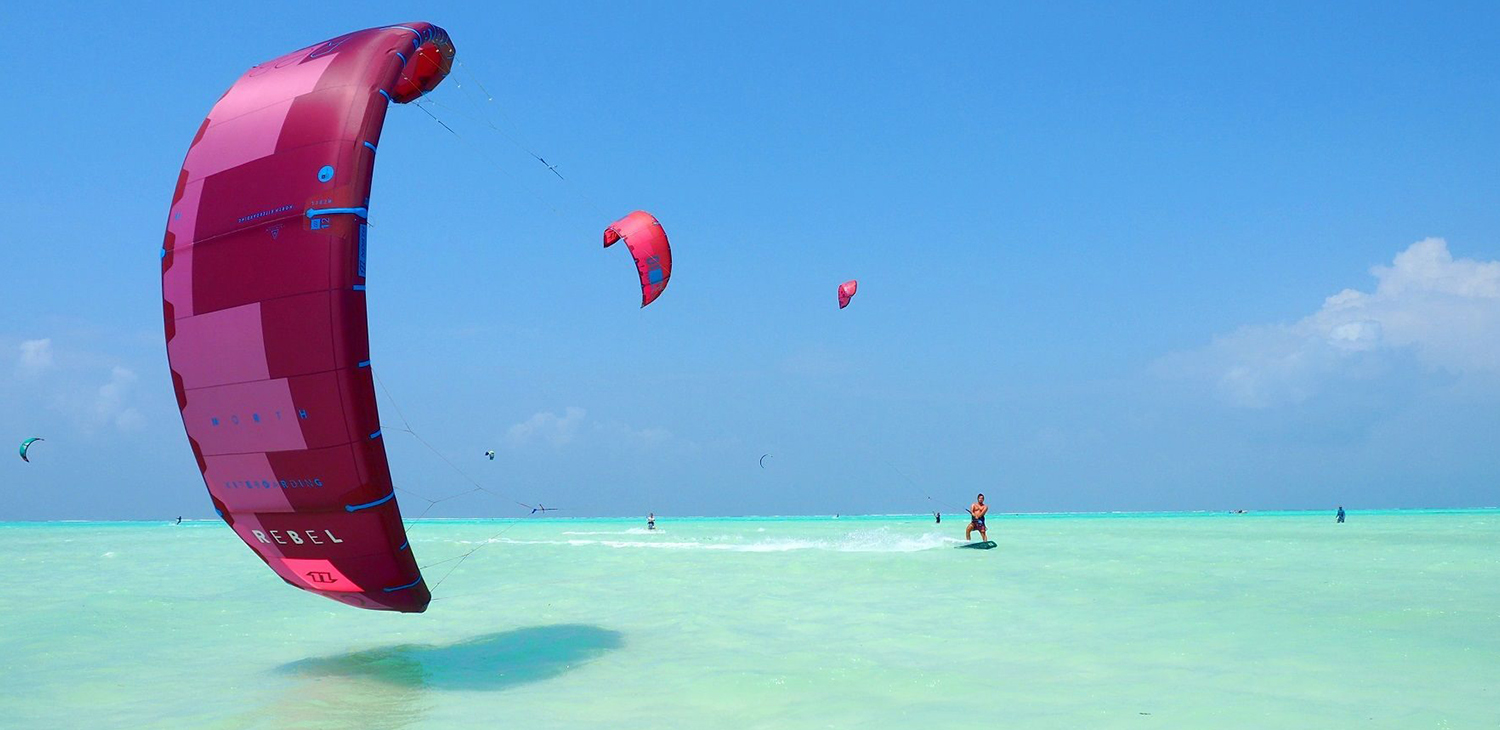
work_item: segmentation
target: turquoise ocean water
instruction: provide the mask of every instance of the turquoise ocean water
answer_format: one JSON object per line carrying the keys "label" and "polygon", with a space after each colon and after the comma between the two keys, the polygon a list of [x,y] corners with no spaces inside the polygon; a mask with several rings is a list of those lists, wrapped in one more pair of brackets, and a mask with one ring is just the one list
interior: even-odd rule
{"label": "turquoise ocean water", "polygon": [[358,611],[285,586],[220,523],[0,523],[5,582],[0,592],[0,728],[928,728],[1500,728],[1500,511],[1492,511],[1353,513],[1343,526],[1326,513],[991,516],[991,551],[955,550],[965,521],[924,517],[660,519],[654,534],[640,520],[420,521],[409,526],[414,551],[424,566],[482,547],[469,558],[425,570],[437,598],[426,614],[413,616]]}

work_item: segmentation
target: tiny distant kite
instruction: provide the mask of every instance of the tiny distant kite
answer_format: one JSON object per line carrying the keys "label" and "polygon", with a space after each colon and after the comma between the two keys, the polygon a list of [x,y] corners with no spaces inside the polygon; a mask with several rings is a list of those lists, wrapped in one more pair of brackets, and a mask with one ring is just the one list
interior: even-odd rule
{"label": "tiny distant kite", "polygon": [[847,307],[855,294],[857,290],[857,280],[849,280],[839,286],[837,291],[839,306],[840,309]]}
{"label": "tiny distant kite", "polygon": [[485,455],[489,460],[493,461],[495,458],[495,450],[486,450]]}
{"label": "tiny distant kite", "polygon": [[545,512],[550,511],[556,511],[562,508],[547,508],[539,503],[537,506],[532,508],[531,514],[535,514],[540,511],[545,514]]}
{"label": "tiny distant kite", "polygon": [[29,463],[28,451],[32,444],[39,441],[43,441],[44,439],[36,437],[25,439],[20,445],[19,450],[19,454],[23,461]]}
{"label": "tiny distant kite", "polygon": [[772,455],[768,454],[764,454],[760,459],[760,465],[763,470],[765,467],[765,459]]}
{"label": "tiny distant kite", "polygon": [[642,307],[649,305],[663,292],[669,281],[672,269],[672,256],[668,239],[660,223],[652,214],[638,210],[614,222],[604,233],[603,243],[606,248],[618,241],[624,240],[638,268],[642,292]]}

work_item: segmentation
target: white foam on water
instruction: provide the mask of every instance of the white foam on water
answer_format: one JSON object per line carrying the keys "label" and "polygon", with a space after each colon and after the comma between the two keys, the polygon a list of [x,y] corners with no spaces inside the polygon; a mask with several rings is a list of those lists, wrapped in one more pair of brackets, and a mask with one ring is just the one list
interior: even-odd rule
{"label": "white foam on water", "polygon": [[[652,541],[609,539],[591,539],[587,537],[577,537],[561,540],[498,538],[499,542],[514,544],[589,546],[600,546],[619,549],[708,550],[761,553],[813,550],[844,552],[915,552],[961,544],[962,540],[930,532],[917,535],[902,534],[885,528],[852,532],[840,538],[827,540],[790,538],[736,542],[733,536],[724,535],[704,541],[694,540]],[[567,535],[620,534],[614,533],[566,532]]]}
{"label": "white foam on water", "polygon": [[914,552],[950,546],[964,541],[934,532],[928,532],[914,536],[895,533],[885,528],[860,531],[849,534],[848,541],[837,549],[849,552]]}
{"label": "white foam on water", "polygon": [[611,535],[634,535],[663,534],[668,531],[659,528],[654,530],[645,528],[636,527],[623,530],[611,531],[565,531],[560,534],[567,535],[579,535],[588,536]]}

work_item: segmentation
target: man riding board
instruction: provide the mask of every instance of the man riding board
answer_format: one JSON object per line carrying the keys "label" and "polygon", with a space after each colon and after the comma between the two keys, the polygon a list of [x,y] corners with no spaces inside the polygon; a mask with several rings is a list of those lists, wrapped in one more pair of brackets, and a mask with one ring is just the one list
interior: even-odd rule
{"label": "man riding board", "polygon": [[988,541],[985,520],[988,508],[985,502],[985,496],[981,493],[977,495],[976,501],[969,509],[971,521],[965,532],[965,540],[970,540],[973,532],[977,530],[981,535],[981,540]]}

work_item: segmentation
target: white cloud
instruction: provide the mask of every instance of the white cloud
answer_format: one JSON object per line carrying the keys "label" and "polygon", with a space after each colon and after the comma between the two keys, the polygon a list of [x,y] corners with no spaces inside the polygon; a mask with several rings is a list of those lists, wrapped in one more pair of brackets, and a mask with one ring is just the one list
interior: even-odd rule
{"label": "white cloud", "polygon": [[37,375],[49,369],[53,363],[52,343],[50,338],[22,341],[19,346],[20,355],[18,361],[18,367],[21,374],[31,376]]}
{"label": "white cloud", "polygon": [[586,409],[571,406],[566,408],[563,415],[550,412],[538,412],[524,422],[509,427],[506,436],[507,442],[513,446],[521,446],[538,441],[549,443],[555,447],[560,447],[574,440],[586,416]]}
{"label": "white cloud", "polygon": [[1461,374],[1500,373],[1500,262],[1453,258],[1443,239],[1426,238],[1396,255],[1391,265],[1371,268],[1377,284],[1373,292],[1346,289],[1327,298],[1320,309],[1294,323],[1249,326],[1215,339],[1208,347],[1162,359],[1157,369],[1165,374],[1205,380],[1213,384],[1221,396],[1234,405],[1256,408],[1299,402],[1315,396],[1331,378],[1364,378],[1378,372],[1392,356],[1409,353],[1430,370]]}
{"label": "white cloud", "polygon": [[111,424],[122,430],[133,430],[144,424],[144,418],[138,410],[128,404],[130,394],[138,378],[131,370],[115,365],[112,369],[109,380],[98,389],[93,408],[94,420],[96,424]]}
{"label": "white cloud", "polygon": [[92,433],[100,428],[113,427],[123,431],[134,431],[146,425],[146,418],[137,406],[136,387],[138,378],[132,370],[119,366],[113,366],[106,382],[91,392],[85,388],[69,388],[53,395],[51,405],[54,410],[69,417],[86,433]]}
{"label": "white cloud", "polygon": [[652,427],[637,429],[623,423],[611,421],[607,423],[597,424],[596,429],[602,437],[611,443],[637,449],[659,446],[673,440],[673,435],[669,430],[657,427]]}
{"label": "white cloud", "polygon": [[114,425],[122,431],[134,431],[139,429],[145,425],[145,417],[135,407],[127,407],[118,413],[114,419]]}

